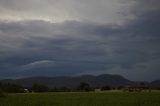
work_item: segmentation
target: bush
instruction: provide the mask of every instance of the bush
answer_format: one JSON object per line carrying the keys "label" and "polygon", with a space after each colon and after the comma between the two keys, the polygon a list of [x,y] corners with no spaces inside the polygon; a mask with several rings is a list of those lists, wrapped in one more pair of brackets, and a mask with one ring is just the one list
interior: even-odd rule
{"label": "bush", "polygon": [[104,85],[101,89],[102,91],[105,90],[111,90],[111,87],[107,85],[105,87]]}
{"label": "bush", "polygon": [[6,97],[7,96],[0,88],[0,97]]}
{"label": "bush", "polygon": [[65,87],[55,88],[57,87],[54,88],[49,90],[49,92],[70,92],[73,91],[69,88]]}
{"label": "bush", "polygon": [[23,93],[24,92],[24,88],[20,85],[16,84],[7,83],[2,85],[2,89],[4,92],[11,93]]}
{"label": "bush", "polygon": [[92,91],[92,90],[91,86],[87,83],[83,82],[81,82],[77,89],[78,91],[87,92]]}

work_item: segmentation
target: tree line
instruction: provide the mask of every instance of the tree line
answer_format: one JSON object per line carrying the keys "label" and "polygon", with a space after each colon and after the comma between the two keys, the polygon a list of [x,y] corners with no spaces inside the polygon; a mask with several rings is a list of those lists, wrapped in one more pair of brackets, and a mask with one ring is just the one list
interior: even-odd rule
{"label": "tree line", "polygon": [[[0,93],[4,92],[9,93],[17,93],[32,92],[75,92],[73,91],[78,92],[85,92],[94,91],[96,88],[91,87],[90,84],[83,82],[82,82],[75,88],[59,87],[49,88],[48,86],[40,84],[34,84],[30,87],[25,87],[21,85],[17,84],[7,83],[0,83]],[[107,85],[105,86],[104,86],[98,89],[105,90],[110,90],[111,88],[111,87]]]}
{"label": "tree line", "polygon": [[[17,84],[9,83],[0,83],[0,97],[3,96],[4,93],[22,93],[37,92],[84,92],[97,91],[95,90],[99,91],[103,91],[115,89],[119,89],[123,90],[126,88],[122,86],[115,88],[114,88],[108,85],[100,87],[93,87],[89,84],[85,82],[81,82],[76,88],[60,87],[49,88],[48,86],[40,84],[34,84],[30,87],[25,87],[21,85]],[[159,88],[155,88],[158,89],[160,90]]]}

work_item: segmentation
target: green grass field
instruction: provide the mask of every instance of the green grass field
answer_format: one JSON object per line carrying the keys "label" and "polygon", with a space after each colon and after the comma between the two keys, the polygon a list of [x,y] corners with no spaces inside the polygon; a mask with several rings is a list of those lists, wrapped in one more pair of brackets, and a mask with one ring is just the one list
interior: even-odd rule
{"label": "green grass field", "polygon": [[160,106],[160,92],[144,92],[138,93],[120,92],[101,92],[99,93],[43,93],[25,94],[10,94],[6,97],[4,97],[0,98],[0,106]]}

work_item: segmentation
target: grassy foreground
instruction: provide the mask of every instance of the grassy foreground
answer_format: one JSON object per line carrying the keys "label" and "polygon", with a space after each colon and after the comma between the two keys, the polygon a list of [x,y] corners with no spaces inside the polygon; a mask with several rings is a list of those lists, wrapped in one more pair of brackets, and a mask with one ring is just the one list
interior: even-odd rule
{"label": "grassy foreground", "polygon": [[0,106],[160,106],[160,92],[145,92],[137,93],[119,92],[104,92],[102,93],[43,93],[25,94],[10,94],[6,97],[2,98],[0,98]]}

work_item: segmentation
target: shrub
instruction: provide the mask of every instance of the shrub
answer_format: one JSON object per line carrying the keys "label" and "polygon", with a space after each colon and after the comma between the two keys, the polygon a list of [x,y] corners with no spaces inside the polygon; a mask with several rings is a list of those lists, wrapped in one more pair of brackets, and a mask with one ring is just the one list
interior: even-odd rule
{"label": "shrub", "polygon": [[6,97],[7,96],[0,88],[0,97]]}
{"label": "shrub", "polygon": [[92,90],[91,86],[87,83],[83,82],[81,82],[77,89],[78,91],[87,92],[92,91]]}
{"label": "shrub", "polygon": [[104,85],[101,89],[102,91],[105,90],[111,90],[111,87],[107,85],[105,87]]}
{"label": "shrub", "polygon": [[2,89],[4,92],[11,93],[23,93],[24,91],[23,87],[20,85],[8,83],[2,85]]}

